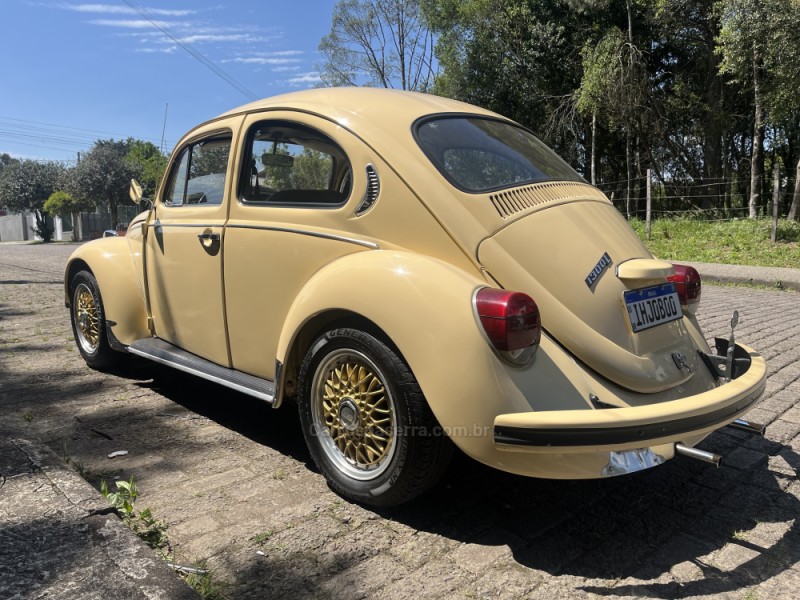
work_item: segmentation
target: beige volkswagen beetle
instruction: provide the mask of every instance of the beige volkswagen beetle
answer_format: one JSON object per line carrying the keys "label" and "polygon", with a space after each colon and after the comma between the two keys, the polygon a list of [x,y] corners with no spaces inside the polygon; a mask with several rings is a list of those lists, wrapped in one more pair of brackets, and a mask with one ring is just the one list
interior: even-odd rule
{"label": "beige volkswagen beetle", "polygon": [[765,385],[766,363],[758,353],[734,342],[732,328],[711,352],[694,316],[701,290],[696,270],[654,259],[607,198],[521,126],[487,110],[435,96],[375,89],[319,89],[276,97],[237,108],[190,131],[177,146],[151,208],[134,219],[126,235],[85,243],[71,256],[66,269],[66,298],[78,347],[89,366],[107,369],[127,352],[191,373],[278,406],[296,398],[309,451],[334,490],[351,500],[384,507],[410,500],[434,484],[446,467],[454,445],[478,461],[511,473],[548,478],[601,478],[643,470],[682,454],[717,462],[719,457],[693,447],[711,432],[730,423],[753,431],[759,427],[737,419],[756,403]]}

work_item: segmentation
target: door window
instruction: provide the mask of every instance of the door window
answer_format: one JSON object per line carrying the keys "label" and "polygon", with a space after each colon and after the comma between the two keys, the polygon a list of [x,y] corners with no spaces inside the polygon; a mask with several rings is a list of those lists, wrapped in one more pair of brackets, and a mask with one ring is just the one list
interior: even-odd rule
{"label": "door window", "polygon": [[203,205],[221,205],[224,197],[227,168],[231,144],[231,136],[217,136],[195,142],[184,148],[174,164],[164,196],[164,202],[170,206]]}
{"label": "door window", "polygon": [[312,206],[340,206],[348,199],[351,183],[350,164],[342,149],[329,137],[309,127],[295,123],[279,121],[257,123],[250,131],[245,156],[249,156],[249,164],[244,165],[241,195],[243,201],[273,205]]}

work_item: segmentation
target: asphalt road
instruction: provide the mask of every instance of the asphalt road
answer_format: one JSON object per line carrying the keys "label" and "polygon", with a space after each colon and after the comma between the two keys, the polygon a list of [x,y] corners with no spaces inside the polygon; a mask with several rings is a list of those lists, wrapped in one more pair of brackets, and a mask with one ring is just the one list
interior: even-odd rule
{"label": "asphalt road", "polygon": [[[768,424],[766,439],[728,429],[711,435],[700,447],[725,455],[722,469],[683,457],[646,472],[604,481],[568,482],[535,480],[499,473],[459,456],[440,485],[418,501],[396,510],[372,511],[343,501],[327,488],[305,449],[295,410],[275,411],[248,397],[136,359],[115,375],[88,370],[75,349],[63,300],[62,271],[70,245],[4,245],[0,246],[0,435],[43,440],[56,454],[68,458],[91,483],[134,476],[141,492],[137,504],[166,522],[176,563],[210,568],[213,581],[227,598],[379,597],[384,598],[722,597],[756,599],[798,598],[800,574],[800,294],[739,287],[705,286],[699,316],[707,336],[725,334],[734,307],[741,313],[737,339],[762,351],[769,364],[769,379],[763,401],[748,417]],[[109,460],[108,453],[127,449],[127,455]]]}

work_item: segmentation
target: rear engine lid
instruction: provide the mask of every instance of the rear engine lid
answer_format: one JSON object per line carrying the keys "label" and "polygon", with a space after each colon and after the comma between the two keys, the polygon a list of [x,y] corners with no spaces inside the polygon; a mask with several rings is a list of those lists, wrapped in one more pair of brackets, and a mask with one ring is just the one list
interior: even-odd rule
{"label": "rear engine lid", "polygon": [[[504,288],[530,294],[540,308],[543,327],[581,361],[607,379],[636,392],[653,393],[681,384],[691,376],[689,369],[696,360],[696,353],[689,333],[673,304],[654,319],[633,306],[637,301],[656,296],[666,302],[671,288],[666,279],[673,271],[671,263],[655,260],[623,218],[609,201],[596,197],[562,199],[536,207],[483,241],[478,248],[478,260]],[[675,354],[679,354],[686,360],[681,367]]]}

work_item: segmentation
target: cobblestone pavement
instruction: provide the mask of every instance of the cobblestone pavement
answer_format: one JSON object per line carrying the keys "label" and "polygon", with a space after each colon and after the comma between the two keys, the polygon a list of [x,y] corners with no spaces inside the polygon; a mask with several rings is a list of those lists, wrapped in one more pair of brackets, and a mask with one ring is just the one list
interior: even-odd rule
{"label": "cobblestone pavement", "polygon": [[[71,246],[1,245],[0,250],[0,435],[41,439],[60,456],[69,457],[91,483],[134,476],[141,490],[138,504],[168,522],[176,563],[207,566],[227,598],[376,597],[387,598],[720,597],[758,599],[797,598],[800,576],[800,293],[705,286],[699,317],[707,335],[725,334],[733,307],[742,313],[737,338],[766,355],[770,374],[763,402],[748,417],[768,424],[766,439],[728,429],[711,435],[700,447],[725,455],[722,469],[683,457],[646,472],[611,480],[579,482],[533,480],[497,472],[459,456],[441,484],[418,501],[394,511],[372,511],[343,501],[327,488],[305,449],[295,410],[275,411],[249,397],[134,359],[122,373],[104,374],[87,369],[75,348],[63,303],[62,270]],[[127,449],[128,455],[109,460],[108,453]]]}

